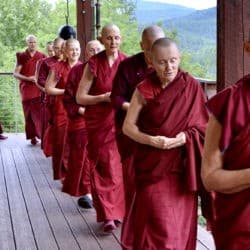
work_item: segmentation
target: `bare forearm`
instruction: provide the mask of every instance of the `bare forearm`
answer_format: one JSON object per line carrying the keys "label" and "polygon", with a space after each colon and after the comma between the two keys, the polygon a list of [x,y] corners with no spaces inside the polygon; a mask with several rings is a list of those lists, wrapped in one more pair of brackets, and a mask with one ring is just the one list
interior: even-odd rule
{"label": "bare forearm", "polygon": [[44,89],[46,89],[46,92],[47,94],[56,96],[59,95],[63,95],[65,90],[63,89],[48,87]]}
{"label": "bare forearm", "polygon": [[242,191],[248,188],[250,188],[250,169],[234,170],[229,170],[221,169],[221,168],[209,173],[203,177],[203,179],[205,186],[208,190],[213,191],[224,193],[234,193]]}
{"label": "bare forearm", "polygon": [[142,144],[151,145],[151,137],[153,137],[149,135],[139,131],[138,127],[134,125],[130,124],[128,124],[125,122],[123,126],[123,133],[135,141]]}
{"label": "bare forearm", "polygon": [[107,102],[107,100],[105,98],[105,94],[97,95],[92,95],[86,94],[82,96],[81,95],[77,95],[76,98],[78,104],[83,105],[93,105],[103,102]]}
{"label": "bare forearm", "polygon": [[41,87],[43,86],[41,85],[40,84],[36,82],[37,83],[35,83],[38,88],[43,92],[45,92],[45,87]]}
{"label": "bare forearm", "polygon": [[16,79],[26,81],[30,81],[30,83],[33,83],[33,79],[32,81],[31,78],[16,72],[15,71],[13,75]]}

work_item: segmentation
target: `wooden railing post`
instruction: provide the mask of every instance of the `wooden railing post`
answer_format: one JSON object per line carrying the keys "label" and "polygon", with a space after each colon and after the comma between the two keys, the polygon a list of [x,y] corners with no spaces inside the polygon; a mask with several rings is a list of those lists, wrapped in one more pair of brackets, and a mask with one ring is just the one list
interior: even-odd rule
{"label": "wooden railing post", "polygon": [[85,48],[88,41],[93,39],[93,24],[94,26],[93,17],[94,13],[93,12],[93,1],[91,0],[77,0],[77,39],[79,40],[81,47],[82,51],[81,60],[84,61],[85,57],[83,52],[85,51]]}

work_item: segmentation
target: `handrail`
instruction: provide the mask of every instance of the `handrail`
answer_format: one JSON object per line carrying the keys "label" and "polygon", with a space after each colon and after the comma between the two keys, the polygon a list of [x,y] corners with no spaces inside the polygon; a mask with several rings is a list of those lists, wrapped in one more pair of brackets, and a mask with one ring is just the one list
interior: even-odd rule
{"label": "handrail", "polygon": [[[18,88],[19,86],[18,81],[13,76],[13,72],[0,72],[0,90],[1,88],[0,97],[0,118],[5,128],[9,132],[23,132],[24,128],[24,120],[21,102]],[[207,97],[209,98],[216,94],[216,81],[208,79],[200,78],[196,78],[200,83]]]}
{"label": "handrail", "polygon": [[217,82],[218,81],[209,79],[201,78],[194,78],[196,79],[200,82],[202,82],[208,84],[216,84]]}
{"label": "handrail", "polygon": [[194,78],[199,81],[208,99],[215,95],[217,91],[216,92],[216,88],[217,82],[214,80],[202,78]]}
{"label": "handrail", "polygon": [[13,75],[13,72],[0,72],[0,75]]}

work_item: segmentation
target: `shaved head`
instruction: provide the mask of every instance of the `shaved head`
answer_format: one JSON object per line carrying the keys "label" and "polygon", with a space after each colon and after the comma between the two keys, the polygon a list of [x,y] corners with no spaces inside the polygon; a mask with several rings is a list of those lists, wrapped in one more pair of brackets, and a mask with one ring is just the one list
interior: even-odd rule
{"label": "shaved head", "polygon": [[86,60],[87,60],[92,56],[100,52],[103,48],[102,44],[97,40],[92,40],[88,42],[86,46],[85,53]]}
{"label": "shaved head", "polygon": [[175,42],[167,38],[161,38],[157,40],[156,40],[152,46],[151,51],[151,53],[152,65],[156,72],[156,73],[162,84],[162,86],[166,86],[168,83],[172,82],[178,73],[180,62],[180,53],[178,47]]}
{"label": "shaved head", "polygon": [[88,42],[87,43],[86,47],[98,46],[102,47],[102,46],[99,40],[91,40]]}
{"label": "shaved head", "polygon": [[161,39],[157,39],[153,44],[151,48],[151,53],[155,53],[153,52],[159,47],[170,47],[170,46],[175,48],[178,52],[179,51],[178,47],[176,43],[170,39],[166,38],[159,38]]}
{"label": "shaved head", "polygon": [[144,53],[146,63],[149,65],[151,64],[151,58],[150,51],[153,44],[157,39],[165,37],[165,36],[164,32],[162,28],[156,25],[152,25],[145,28],[142,33],[142,36],[140,44],[141,48]]}
{"label": "shaved head", "polygon": [[106,24],[102,29],[101,33],[100,42],[104,45],[106,53],[107,54],[111,55],[112,54],[117,54],[121,43],[122,41],[121,37],[120,30],[117,25],[111,24]]}
{"label": "shaved head", "polygon": [[120,30],[119,27],[113,24],[108,24],[104,26],[101,31],[101,36],[105,36],[107,32],[110,32],[108,31],[113,30],[120,34]]}
{"label": "shaved head", "polygon": [[[142,38],[141,36],[142,43],[145,40],[154,40],[152,39],[156,40],[160,38],[165,37],[165,36],[164,32],[162,28],[156,25],[152,25],[147,27],[143,30],[142,34]],[[154,39],[155,38],[157,39]]]}

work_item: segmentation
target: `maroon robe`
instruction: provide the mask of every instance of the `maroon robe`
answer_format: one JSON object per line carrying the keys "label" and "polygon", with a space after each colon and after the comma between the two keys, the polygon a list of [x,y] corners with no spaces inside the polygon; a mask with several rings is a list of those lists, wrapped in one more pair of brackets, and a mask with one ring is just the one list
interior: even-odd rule
{"label": "maroon robe", "polygon": [[141,111],[138,120],[138,126],[140,131],[154,136],[159,135],[170,137],[175,137],[179,132],[184,132],[186,136],[186,145],[168,150],[163,150],[138,143],[134,155],[134,164],[136,180],[136,197],[134,205],[135,212],[134,249],[163,249],[194,250],[196,245],[197,221],[197,193],[200,182],[200,172],[201,156],[203,148],[204,134],[208,118],[208,115],[205,108],[205,98],[202,90],[197,81],[186,73],[179,71],[175,79],[163,90],[160,86],[160,81],[154,72],[136,87],[147,102]]}
{"label": "maroon robe", "polygon": [[118,147],[121,157],[123,170],[123,174],[125,194],[126,209],[125,214],[124,220],[122,225],[121,242],[123,249],[130,249],[133,241],[132,237],[133,235],[132,230],[134,229],[133,220],[133,212],[131,208],[135,195],[135,191],[134,170],[131,163],[132,161],[131,156],[134,151],[134,142],[128,137],[122,133],[122,126],[127,112],[122,109],[123,102],[130,102],[134,90],[138,83],[142,81],[147,73],[152,72],[152,68],[149,69],[145,60],[143,51],[128,58],[121,62],[118,68],[114,81],[112,90],[111,99],[113,105],[116,110],[115,118],[116,132],[116,136]]}
{"label": "maroon robe", "polygon": [[[38,87],[32,82],[28,81],[20,80],[20,90],[22,101],[24,115],[25,121],[25,130],[27,139],[31,139],[37,136],[39,139],[41,135],[40,116],[40,91]],[[46,57],[46,55],[38,51],[31,57],[31,56],[27,49],[25,52],[21,52],[16,54],[17,61],[17,65],[22,67],[20,74],[27,76],[34,76],[36,69],[36,63],[41,59]]]}
{"label": "maroon robe", "polygon": [[[222,126],[222,133],[219,146],[221,151],[223,154],[223,168],[229,170],[233,170],[249,168],[250,160],[250,75],[248,75],[235,84],[224,90],[208,101],[208,108],[217,119]],[[214,204],[214,220],[212,224],[212,232],[215,240],[216,248],[222,250],[235,250],[250,249],[250,222],[249,218],[250,214],[250,188],[243,191],[231,194],[215,193]]]}
{"label": "maroon robe", "polygon": [[1,121],[0,123],[0,134],[4,133],[3,132],[3,129]]}
{"label": "maroon robe", "polygon": [[122,109],[123,102],[130,102],[132,96],[135,88],[139,82],[143,80],[147,72],[150,72],[144,58],[144,53],[140,53],[132,56],[128,58],[121,62],[118,68],[117,72],[115,76],[112,90],[111,99],[113,105],[116,110],[115,119],[117,138],[119,149],[122,159],[122,161],[131,155],[133,151],[133,147],[131,147],[132,140],[131,140],[126,136],[122,133],[122,126],[127,112]]}
{"label": "maroon robe", "polygon": [[[91,181],[93,198],[93,203],[97,213],[97,221],[99,222],[107,220],[122,219],[124,215],[124,196],[122,174],[122,169],[120,157],[117,147],[115,136],[114,111],[110,103],[106,102],[102,102],[95,105],[87,105],[85,114],[88,137],[88,150],[91,163],[94,166],[91,177],[93,181]],[[119,64],[126,56],[120,52],[114,64],[110,68],[105,50],[90,58],[88,62],[90,68],[94,76],[94,80],[89,92],[90,95],[99,95],[111,91],[113,80]]]}
{"label": "maroon robe", "polygon": [[90,178],[90,166],[89,161],[87,155],[87,133],[86,129],[84,116],[80,115],[78,111],[81,106],[77,104],[75,98],[78,87],[83,73],[84,65],[82,64],[78,64],[72,68],[69,74],[66,86],[64,95],[63,100],[64,107],[67,112],[69,120],[68,123],[68,139],[70,148],[68,168],[63,184],[62,191],[74,196],[82,196],[91,193]]}
{"label": "maroon robe", "polygon": [[[54,180],[65,178],[66,170],[68,165],[69,149],[69,145],[67,139],[67,132],[68,120],[67,113],[63,106],[63,95],[57,95],[55,98],[55,102],[53,108],[52,114],[53,118],[53,124],[52,126],[53,136],[52,160]],[[56,88],[65,89],[66,84],[68,75],[71,68],[68,62],[61,61],[53,65],[52,70],[54,70],[56,75],[57,83]]]}
{"label": "maroon robe", "polygon": [[[54,97],[52,96],[47,95],[46,93],[41,91],[41,148],[45,150],[44,151],[46,156],[52,156],[52,152],[48,149],[53,147],[49,146],[52,145],[52,142],[46,140],[46,142],[44,145],[44,135],[46,130],[51,123],[51,111],[53,103]],[[51,66],[55,64],[58,60],[55,56],[51,57],[50,57],[43,59],[40,60],[37,65],[37,69],[38,75],[37,84],[44,88]],[[52,137],[48,137],[46,138],[50,138]],[[49,132],[48,130],[47,133]],[[45,149],[44,148],[45,145]]]}

